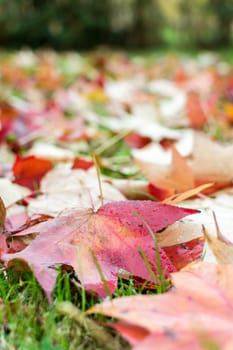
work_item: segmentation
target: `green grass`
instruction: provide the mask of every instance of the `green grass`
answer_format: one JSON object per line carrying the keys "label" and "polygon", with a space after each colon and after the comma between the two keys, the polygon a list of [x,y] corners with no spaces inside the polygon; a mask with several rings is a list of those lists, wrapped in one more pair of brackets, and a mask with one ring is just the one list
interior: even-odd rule
{"label": "green grass", "polygon": [[[86,326],[85,321],[86,318],[83,313],[81,321],[60,312],[57,306],[64,301],[72,301],[80,310],[82,307],[82,300],[81,291],[76,288],[67,273],[60,273],[57,282],[53,295],[53,303],[49,305],[40,287],[34,277],[31,273],[25,273],[21,275],[14,271],[8,271],[2,270],[0,273],[0,295],[1,299],[0,310],[0,350],[11,350],[15,349],[20,350],[62,350],[67,349],[71,350],[92,349],[108,350],[113,349],[127,349],[126,344],[120,339],[118,335],[114,335],[106,328],[99,326],[99,340],[96,332],[93,337],[93,327],[96,323],[90,319]],[[87,297],[86,308],[88,308],[98,301],[98,298]],[[100,342],[104,335],[112,340],[111,343],[105,344]]]}
{"label": "green grass", "polygon": [[[83,293],[82,289],[77,287],[72,273],[62,272],[59,273],[55,289],[53,293],[53,302],[49,305],[43,292],[32,273],[19,273],[13,270],[5,270],[3,267],[0,273],[0,350],[80,350],[84,349],[89,350],[125,350],[129,349],[129,345],[113,330],[108,327],[102,325],[103,321],[106,322],[107,318],[103,316],[97,315],[87,317],[83,312],[101,300],[96,297]],[[132,278],[126,281],[119,277],[118,287],[112,297],[129,296],[144,293],[148,293],[143,286],[137,288]]]}

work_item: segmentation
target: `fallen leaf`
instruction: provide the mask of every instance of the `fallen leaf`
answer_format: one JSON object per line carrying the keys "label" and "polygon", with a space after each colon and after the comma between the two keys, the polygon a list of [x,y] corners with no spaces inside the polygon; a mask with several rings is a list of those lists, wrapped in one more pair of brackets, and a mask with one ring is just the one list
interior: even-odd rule
{"label": "fallen leaf", "polygon": [[146,147],[143,152],[140,150],[135,153],[135,162],[140,169],[144,176],[146,176],[150,183],[163,190],[167,190],[168,195],[171,195],[171,189],[176,193],[183,192],[201,184],[212,183],[215,185],[209,190],[214,191],[218,188],[225,187],[231,185],[233,178],[233,163],[232,159],[233,146],[232,144],[224,145],[212,140],[207,136],[201,133],[195,132],[193,139],[193,146],[190,154],[179,153],[173,150],[178,147],[179,143],[175,144],[175,148],[164,150],[160,145],[154,145],[153,150],[151,147],[150,161],[149,157],[145,160]]}
{"label": "fallen leaf", "polygon": [[203,225],[203,233],[206,240],[218,263],[222,264],[226,264],[233,263],[233,242],[229,241],[221,232],[218,225],[217,219],[215,213],[213,213],[215,224],[217,236],[214,236],[208,233],[208,232]]}
{"label": "fallen leaf", "polygon": [[136,133],[131,133],[124,138],[124,142],[130,147],[134,148],[138,148],[139,149],[143,147],[152,141],[151,140],[149,137],[142,136],[139,134],[135,132]]}
{"label": "fallen leaf", "polygon": [[[175,288],[164,294],[156,295],[141,295],[118,298],[110,301],[106,301],[91,308],[87,313],[99,313],[122,320],[116,327],[134,346],[133,350],[149,350],[155,347],[151,344],[159,344],[159,348],[165,350],[174,350],[179,348],[201,350],[214,348],[228,350],[233,343],[232,326],[233,328],[233,318],[232,314],[233,306],[233,264],[225,265],[226,266],[200,262],[200,263],[191,265],[184,270],[172,274],[172,280]],[[141,336],[138,340],[137,333],[138,327],[142,327]],[[128,336],[130,326],[130,338]]]}
{"label": "fallen leaf", "polygon": [[157,234],[156,237],[159,246],[164,247],[168,247],[188,242],[200,237],[203,237],[203,233],[202,224],[189,219],[187,217],[187,220],[184,219],[184,220],[176,222],[171,225],[170,225],[162,231]]}
{"label": "fallen leaf", "polygon": [[60,147],[57,146],[50,143],[43,142],[39,141],[33,143],[33,145],[29,152],[29,156],[34,156],[41,159],[45,159],[55,163],[73,161],[75,157],[74,152],[71,151],[71,150]]}
{"label": "fallen leaf", "polygon": [[5,205],[7,207],[20,200],[30,194],[30,190],[28,188],[15,184],[14,184],[7,178],[0,178],[0,194]]}
{"label": "fallen leaf", "polygon": [[170,188],[163,188],[156,186],[153,184],[149,183],[148,188],[149,193],[155,198],[161,201],[165,201],[167,199],[172,198],[177,195],[174,195],[174,189]]}
{"label": "fallen leaf", "polygon": [[77,157],[79,158],[75,158],[72,166],[72,169],[78,169],[87,170],[93,166],[94,166],[94,162],[91,160],[86,160],[88,159]]}
{"label": "fallen leaf", "polygon": [[[167,247],[163,247],[163,248],[167,255],[170,259],[177,270],[181,269],[190,263],[192,263],[196,261],[200,261],[203,255],[204,241],[203,237],[199,237],[185,242],[181,242],[183,243]],[[188,237],[188,234],[185,235]]]}
{"label": "fallen leaf", "polygon": [[216,258],[217,262],[221,264],[226,264],[233,263],[233,243],[228,241],[223,240],[222,238],[216,237],[208,233],[208,232],[204,227],[203,230],[204,236],[211,250]]}
{"label": "fallen leaf", "polygon": [[[139,253],[139,249],[142,249],[153,269],[157,271],[155,247],[148,228],[148,224],[153,232],[157,232],[185,216],[195,213],[195,210],[176,207],[150,201],[123,201],[107,203],[96,211],[90,209],[72,209],[64,211],[58,217],[39,224],[18,234],[22,236],[31,233],[39,233],[27,248],[17,254],[3,254],[2,259],[6,262],[17,259],[22,259],[28,263],[34,271],[36,277],[50,300],[57,274],[55,268],[57,264],[72,265],[79,279],[88,291],[93,291],[102,296],[112,292],[116,289],[118,271],[121,268],[145,280],[153,281],[144,261]],[[161,247],[159,249],[161,264],[166,276],[175,269]],[[100,272],[100,268],[105,280],[105,284]]]}
{"label": "fallen leaf", "polygon": [[42,195],[35,197],[37,198],[29,200],[28,211],[29,215],[41,213],[53,216],[57,215],[62,211],[68,208],[92,208],[96,210],[98,208],[104,203],[115,200],[124,200],[125,198],[123,194],[107,182],[101,181],[103,197],[102,199],[95,168],[87,171],[79,169],[70,169],[66,167],[60,167],[54,169],[46,174],[44,178],[42,179],[40,189]]}
{"label": "fallen leaf", "polygon": [[124,179],[117,179],[108,177],[104,177],[105,182],[110,184],[114,186],[117,189],[125,196],[129,199],[148,199],[149,191],[148,185],[148,181],[144,180]]}
{"label": "fallen leaf", "polygon": [[192,156],[188,164],[192,170],[195,180],[195,182],[199,184],[203,183],[212,182],[221,186],[231,185],[233,178],[233,157],[232,159],[233,145],[231,144],[227,145],[223,145],[218,142],[212,140],[207,136],[201,133],[195,133],[193,149]]}
{"label": "fallen leaf", "polygon": [[13,168],[14,182],[21,185],[30,188],[28,189],[34,190],[38,188],[40,184],[40,182],[42,178],[48,171],[52,169],[52,163],[48,160],[40,158],[38,158],[34,156],[22,157],[18,155],[17,155]]}
{"label": "fallen leaf", "polygon": [[0,257],[3,254],[8,252],[8,247],[6,237],[4,234],[0,233]]}
{"label": "fallen leaf", "polygon": [[[205,228],[203,233],[205,234],[207,243],[208,243],[207,235],[210,241],[212,241],[216,243],[219,242],[219,249],[221,244],[223,249],[225,244],[228,246],[225,253],[223,251],[223,257],[230,248],[230,244],[228,243],[233,241],[232,221],[233,205],[233,192],[231,186],[220,191],[218,191],[209,196],[204,195],[198,198],[188,199],[182,202],[179,202],[179,205],[186,207],[185,206],[201,210],[198,214],[192,215],[191,219],[192,223],[196,225],[196,232],[200,233],[201,227]],[[209,244],[206,244],[204,257],[204,261],[216,262],[216,257],[213,253]],[[215,213],[217,220],[219,228],[220,229],[216,230],[216,224],[213,218],[213,212]],[[224,233],[224,239],[222,239],[222,235],[219,234],[220,230]],[[190,224],[190,221],[187,217],[187,224]],[[192,226],[189,226],[190,231]],[[186,219],[185,217],[184,222],[185,224]],[[215,236],[217,231],[217,237]]]}
{"label": "fallen leaf", "polygon": [[[142,160],[138,158],[135,158],[135,162],[142,172],[155,187],[166,193],[170,196],[175,193],[183,192],[195,186],[193,174],[186,161],[180,154],[173,146],[169,151],[163,151],[165,155],[166,152],[169,157],[169,152],[171,152],[171,164],[169,165],[165,164],[153,165]],[[154,192],[160,200],[161,199],[160,194],[157,189],[157,192]]]}
{"label": "fallen leaf", "polygon": [[194,128],[202,128],[205,123],[207,119],[207,115],[204,111],[201,101],[201,99],[198,95],[198,94],[194,92],[190,92],[187,97],[186,111],[187,117],[189,121],[190,126]]}
{"label": "fallen leaf", "polygon": [[[135,338],[135,332],[137,332],[136,328],[133,333],[130,338],[126,332],[130,325],[124,325],[114,327],[121,332],[124,336],[133,346],[133,350],[148,350],[155,349],[155,344],[159,344],[159,349],[164,350],[175,350],[179,349],[198,350],[219,350],[221,345],[221,350],[232,350],[233,341],[228,339],[229,329],[225,332],[221,330],[218,333],[215,329],[214,333],[210,331],[184,332],[178,334],[174,332],[165,331],[163,332],[153,332],[142,341],[137,342],[134,347],[135,339],[134,337],[134,343],[132,343],[133,334]],[[133,332],[131,329],[131,334]],[[143,332],[141,329],[141,333]]]}
{"label": "fallen leaf", "polygon": [[174,146],[171,147],[172,157],[172,164],[170,174],[170,178],[173,183],[173,187],[176,191],[177,192],[183,192],[195,186],[194,177],[192,172],[190,168],[185,160],[180,154]]}

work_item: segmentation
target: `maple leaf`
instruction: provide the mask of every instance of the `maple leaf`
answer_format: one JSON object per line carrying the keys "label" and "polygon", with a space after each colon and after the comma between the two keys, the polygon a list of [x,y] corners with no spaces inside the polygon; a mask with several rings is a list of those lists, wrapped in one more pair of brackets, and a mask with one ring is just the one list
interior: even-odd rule
{"label": "maple leaf", "polygon": [[52,169],[52,164],[49,160],[38,158],[34,156],[22,157],[18,155],[17,155],[13,168],[14,182],[23,186],[27,187],[32,190],[35,190],[35,187],[38,187],[42,178],[48,171]]}
{"label": "maple leaf", "polygon": [[154,344],[159,344],[159,349],[174,350],[180,348],[196,350],[211,349],[219,349],[230,350],[233,343],[232,326],[233,328],[233,288],[232,284],[233,278],[233,265],[231,264],[225,266],[201,262],[190,266],[184,270],[172,274],[172,280],[175,288],[164,294],[160,295],[141,295],[118,298],[110,301],[106,301],[91,308],[87,313],[99,313],[116,318],[122,321],[114,326],[117,330],[131,342],[134,350],[149,350],[154,348]]}
{"label": "maple leaf", "polygon": [[[117,275],[120,268],[146,280],[153,281],[144,261],[139,252],[141,248],[155,272],[157,271],[156,254],[154,243],[148,228],[148,224],[153,232],[157,232],[187,215],[194,214],[196,210],[182,208],[149,201],[123,201],[107,203],[96,211],[89,209],[72,209],[63,211],[57,218],[51,219],[19,233],[18,235],[26,235],[30,233],[38,233],[37,237],[22,251],[15,254],[3,254],[2,258],[5,262],[9,262],[13,259],[23,259],[32,267],[39,282],[50,300],[57,274],[54,267],[58,264],[64,264],[72,266],[81,282],[87,290],[96,292],[101,296],[106,296],[106,285],[110,294],[115,290],[117,282]],[[163,249],[159,248],[162,269],[167,277],[174,270],[174,266],[167,256]],[[103,282],[100,272],[100,268],[106,283]],[[96,264],[98,260],[99,269]]]}

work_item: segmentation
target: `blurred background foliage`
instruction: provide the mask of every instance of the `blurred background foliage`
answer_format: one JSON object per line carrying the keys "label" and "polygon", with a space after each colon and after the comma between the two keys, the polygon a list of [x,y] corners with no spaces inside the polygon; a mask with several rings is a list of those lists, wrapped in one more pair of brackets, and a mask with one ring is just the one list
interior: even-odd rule
{"label": "blurred background foliage", "polygon": [[229,47],[233,42],[233,0],[172,0],[166,1],[160,0],[27,0],[0,0],[0,46],[5,48],[36,47],[52,47],[59,50],[78,49],[89,49],[101,45],[107,45],[126,48],[172,47],[197,48],[209,48]]}

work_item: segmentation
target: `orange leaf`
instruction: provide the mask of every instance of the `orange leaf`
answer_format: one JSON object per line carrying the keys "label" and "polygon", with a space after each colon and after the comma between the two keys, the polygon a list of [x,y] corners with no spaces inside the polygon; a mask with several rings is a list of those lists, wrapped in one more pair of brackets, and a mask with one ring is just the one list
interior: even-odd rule
{"label": "orange leaf", "polygon": [[191,92],[187,97],[187,104],[186,108],[187,112],[187,116],[189,120],[190,126],[193,128],[200,128],[203,126],[207,119],[207,117],[205,113],[201,104],[200,97],[195,92]]}
{"label": "orange leaf", "polygon": [[213,186],[214,185],[210,183],[208,184],[201,185],[197,187],[196,187],[182,193],[179,193],[165,199],[163,202],[164,203],[172,205],[172,204],[176,204],[187,199],[196,195],[204,190]]}
{"label": "orange leaf", "polygon": [[152,189],[152,193],[160,199],[164,199],[164,195],[170,195],[175,192],[176,193],[182,192],[194,187],[194,179],[193,174],[186,161],[179,153],[173,145],[171,149],[172,157],[172,161],[170,165],[167,165],[150,163],[140,159],[135,158],[135,163],[138,165],[142,172],[148,179],[151,184],[156,188]]}
{"label": "orange leaf", "polygon": [[186,161],[180,154],[174,146],[173,145],[171,149],[172,153],[172,164],[170,173],[170,177],[172,181],[176,184],[176,187],[175,187],[177,191],[182,192],[194,187],[194,179],[192,171],[188,165]]}

